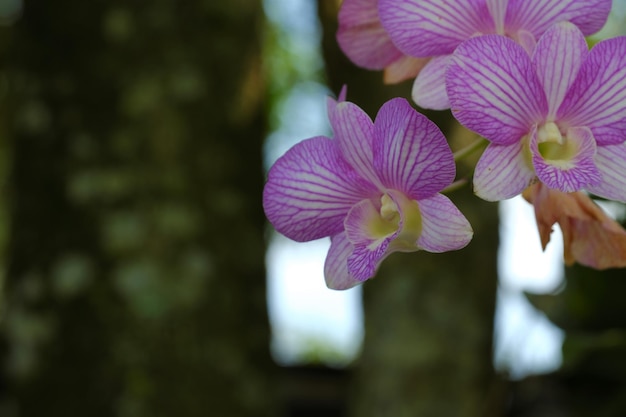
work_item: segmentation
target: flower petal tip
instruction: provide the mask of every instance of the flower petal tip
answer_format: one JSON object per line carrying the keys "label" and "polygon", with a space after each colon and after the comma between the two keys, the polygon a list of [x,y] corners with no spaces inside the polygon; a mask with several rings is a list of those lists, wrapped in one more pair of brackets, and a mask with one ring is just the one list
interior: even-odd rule
{"label": "flower petal tip", "polygon": [[338,102],[342,102],[346,101],[347,93],[347,86],[348,85],[344,84],[341,89],[337,100]]}

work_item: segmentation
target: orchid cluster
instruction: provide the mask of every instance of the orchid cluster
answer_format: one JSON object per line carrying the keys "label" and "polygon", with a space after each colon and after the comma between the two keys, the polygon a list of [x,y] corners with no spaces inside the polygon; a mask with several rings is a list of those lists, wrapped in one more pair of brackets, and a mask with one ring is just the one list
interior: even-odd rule
{"label": "orchid cluster", "polygon": [[[547,245],[555,222],[564,230],[566,264],[577,262],[597,269],[626,266],[626,231],[595,204],[588,194],[626,203],[626,36],[604,40],[589,49],[585,36],[596,32],[606,23],[612,0],[344,0],[339,13],[338,45],[355,64],[373,70],[384,70],[384,81],[390,84],[415,77],[411,97],[420,108],[451,111],[457,121],[489,143],[475,167],[473,179],[474,193],[482,199],[495,202],[522,194],[534,207],[543,248]],[[331,244],[325,266],[326,283],[332,289],[346,289],[373,277],[381,262],[391,253],[415,251],[442,252],[461,249],[469,243],[473,233],[469,222],[443,193],[455,181],[455,157],[439,128],[400,97],[383,104],[373,122],[357,105],[347,101],[345,87],[337,100],[328,100],[328,113],[334,137],[312,137],[294,146],[271,167],[262,199],[266,215],[277,231],[299,242],[330,236]]]}

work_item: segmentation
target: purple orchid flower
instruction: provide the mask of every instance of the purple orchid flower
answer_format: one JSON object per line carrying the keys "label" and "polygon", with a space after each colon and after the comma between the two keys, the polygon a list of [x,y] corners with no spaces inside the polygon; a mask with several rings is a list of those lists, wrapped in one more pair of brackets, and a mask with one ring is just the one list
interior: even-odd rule
{"label": "purple orchid flower", "polygon": [[416,251],[441,252],[460,249],[468,244],[473,234],[470,224],[451,201],[440,192],[453,181],[456,172],[453,156],[444,136],[434,123],[413,109],[405,99],[392,99],[382,106],[374,122],[357,105],[345,101],[345,88],[337,101],[329,99],[328,112],[335,138],[313,137],[294,146],[271,167],[264,191],[263,204],[266,215],[277,231],[296,241],[307,241],[330,236],[331,244],[324,269],[327,286],[333,289],[346,289],[373,277],[380,263],[391,253]]}
{"label": "purple orchid flower", "polygon": [[553,24],[564,21],[569,21],[578,26],[586,36],[601,29],[608,17],[612,4],[611,0],[379,0],[378,13],[381,22],[395,46],[406,55],[417,57],[433,57],[420,72],[415,81],[412,93],[413,100],[421,107],[442,110],[450,107],[445,86],[445,71],[452,53],[457,46],[467,39],[484,34],[498,34],[507,36],[518,42],[530,53],[539,37]]}
{"label": "purple orchid flower", "polygon": [[388,84],[397,83],[408,79],[415,78],[430,58],[416,58],[408,56],[399,51],[393,44],[378,18],[378,0],[343,0],[338,15],[339,28],[337,34],[337,40],[340,47],[345,54],[352,62],[361,67],[372,70],[384,70],[384,82]]}
{"label": "purple orchid flower", "polygon": [[547,30],[539,40],[532,56],[510,39],[497,35],[487,35],[470,39],[456,49],[447,72],[446,82],[454,116],[466,127],[491,141],[477,164],[474,176],[474,190],[479,197],[492,201],[509,198],[520,193],[537,179],[550,188],[564,192],[584,190],[609,199],[626,202],[626,36],[601,41],[589,51],[583,33],[571,23],[562,22]]}

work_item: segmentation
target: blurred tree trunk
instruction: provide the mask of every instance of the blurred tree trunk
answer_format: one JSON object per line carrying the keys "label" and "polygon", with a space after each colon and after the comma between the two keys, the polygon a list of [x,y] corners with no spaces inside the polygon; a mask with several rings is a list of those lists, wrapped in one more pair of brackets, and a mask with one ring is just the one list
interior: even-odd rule
{"label": "blurred tree trunk", "polygon": [[4,72],[10,84],[6,102],[10,153],[8,254],[2,311],[3,392],[0,413],[3,417],[78,416],[275,416],[268,320],[265,309],[264,218],[260,203],[262,188],[261,148],[266,122],[260,64],[261,1],[159,0],[148,2],[63,0],[51,1],[25,0],[23,14],[2,42]]}
{"label": "blurred tree trunk", "polygon": [[[500,407],[498,396],[490,392],[494,378],[492,363],[492,339],[497,280],[498,222],[497,204],[484,202],[473,196],[469,187],[450,195],[471,222],[476,233],[473,242],[462,251],[443,254],[397,254],[386,260],[377,277],[364,285],[365,336],[362,354],[356,366],[355,384],[351,401],[351,415],[355,417],[392,417],[437,416],[472,417],[498,414]],[[324,29],[324,49],[329,80],[332,90],[337,92],[342,84],[348,84],[348,99],[362,107],[373,117],[383,102],[393,96],[408,96],[411,90],[411,81],[398,86],[382,86],[382,74],[355,69],[339,50],[335,38],[338,0],[320,1],[320,14]],[[450,137],[459,133],[449,112],[425,112]],[[470,175],[465,166],[460,175]],[[457,149],[461,143],[452,143]]]}

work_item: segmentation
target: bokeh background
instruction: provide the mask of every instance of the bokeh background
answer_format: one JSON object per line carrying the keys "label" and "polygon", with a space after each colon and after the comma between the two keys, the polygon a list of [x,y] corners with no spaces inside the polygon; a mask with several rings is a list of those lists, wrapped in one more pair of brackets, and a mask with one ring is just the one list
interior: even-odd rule
{"label": "bokeh background", "polygon": [[[319,267],[307,256],[290,258],[299,268],[287,271],[275,263],[282,243],[265,220],[260,203],[266,168],[295,141],[328,132],[322,98],[348,84],[348,97],[373,116],[382,103],[393,96],[407,96],[411,85],[383,86],[381,74],[357,69],[340,52],[335,40],[338,0],[185,0],[56,0],[0,0],[0,416],[245,417],[581,416],[618,417],[626,415],[626,271],[597,272],[581,267],[548,266],[558,278],[540,288],[550,294],[524,293],[523,302],[537,316],[559,329],[556,348],[545,341],[529,344],[533,357],[558,349],[557,361],[540,368],[519,367],[519,356],[494,351],[494,322],[504,329],[513,322],[500,319],[495,306],[511,288],[497,279],[518,269],[509,257],[498,256],[505,242],[498,218],[505,208],[476,199],[467,187],[451,195],[473,224],[477,237],[465,250],[447,254],[396,254],[388,259],[375,280],[345,294],[319,298],[300,271]],[[319,327],[347,329],[338,341],[305,335],[282,325],[289,300],[316,304],[333,313],[321,326],[314,316],[301,319]],[[454,150],[472,138],[446,112],[426,112],[449,137]],[[614,36],[625,30],[623,2],[615,1],[616,9],[603,36]],[[528,334],[515,330],[508,345],[524,345]],[[459,176],[470,176],[472,161],[459,167]],[[611,208],[618,217],[624,208]]]}

